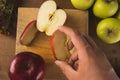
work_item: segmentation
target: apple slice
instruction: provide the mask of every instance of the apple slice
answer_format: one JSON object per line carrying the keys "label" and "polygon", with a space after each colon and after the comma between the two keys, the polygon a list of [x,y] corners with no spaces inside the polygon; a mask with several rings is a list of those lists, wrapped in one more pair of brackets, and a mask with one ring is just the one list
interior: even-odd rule
{"label": "apple slice", "polygon": [[55,30],[57,30],[58,27],[63,25],[65,23],[67,15],[66,17],[66,15],[65,11],[62,9],[57,9],[57,6],[55,2],[56,1],[50,0],[46,1],[41,5],[41,6],[38,13],[37,20],[37,29],[42,32],[47,32],[45,33],[49,36],[51,36]]}
{"label": "apple slice", "polygon": [[57,30],[57,31],[54,32],[52,36],[50,42],[51,40],[51,47],[53,54],[55,58],[55,59],[62,60],[67,60],[69,58],[70,54],[68,49],[67,48],[67,37],[64,33]]}
{"label": "apple slice", "polygon": [[51,38],[50,42],[51,40],[50,44],[51,42],[51,47],[53,54],[55,58],[56,59],[60,60],[64,60],[65,61],[69,59],[70,55],[74,53],[75,49],[74,47],[73,47],[69,49],[68,48],[68,43],[70,39],[69,37],[64,34],[64,33],[57,30],[58,31],[55,31],[51,37]]}
{"label": "apple slice", "polygon": [[23,45],[29,45],[35,37],[37,32],[38,32],[37,28],[36,27],[36,20],[34,20],[29,23],[27,25],[20,37],[19,40],[19,42]]}

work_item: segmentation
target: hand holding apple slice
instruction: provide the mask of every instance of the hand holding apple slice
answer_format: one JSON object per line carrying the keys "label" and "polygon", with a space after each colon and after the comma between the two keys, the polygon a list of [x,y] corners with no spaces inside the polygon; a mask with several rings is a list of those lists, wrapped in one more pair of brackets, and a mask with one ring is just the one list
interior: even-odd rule
{"label": "hand holding apple slice", "polygon": [[72,53],[74,53],[75,48],[71,46],[69,48],[68,45],[70,41],[70,38],[64,34],[64,33],[57,30],[57,31],[54,32],[51,38],[51,47],[53,54],[55,58],[56,59],[60,60],[64,60],[64,61],[68,60]]}
{"label": "hand holding apple slice", "polygon": [[36,20],[34,20],[29,23],[27,25],[20,37],[19,42],[23,45],[29,45],[32,41],[36,35],[36,34],[38,31],[36,27]]}
{"label": "hand holding apple slice", "polygon": [[61,9],[57,9],[57,6],[55,2],[56,1],[50,0],[46,1],[41,5],[41,6],[38,13],[37,20],[37,29],[42,32],[46,32],[46,34],[50,36],[51,35],[52,35],[55,30],[57,30],[58,27],[63,25],[65,23],[66,19],[66,15],[65,11]]}

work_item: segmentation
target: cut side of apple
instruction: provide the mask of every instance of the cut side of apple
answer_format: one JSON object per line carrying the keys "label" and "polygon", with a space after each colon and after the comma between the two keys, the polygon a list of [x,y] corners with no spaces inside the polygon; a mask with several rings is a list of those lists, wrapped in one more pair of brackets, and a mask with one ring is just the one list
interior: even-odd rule
{"label": "cut side of apple", "polygon": [[36,20],[34,20],[29,23],[27,25],[24,30],[19,39],[19,42],[23,45],[29,45],[35,37],[37,32],[38,32],[37,28],[36,27]]}
{"label": "cut side of apple", "polygon": [[51,47],[53,54],[55,58],[55,59],[60,60],[62,60],[67,61],[71,55],[72,54],[73,54],[75,50],[74,47],[70,49],[68,49],[68,41],[71,39],[69,37],[64,34],[64,33],[59,31],[58,29],[57,31],[55,31],[51,37],[51,38],[50,42],[51,40],[50,44],[51,42]]}
{"label": "cut side of apple", "polygon": [[63,25],[65,23],[67,15],[66,14],[64,10],[62,9],[57,9],[57,6],[55,2],[56,1],[50,0],[46,1],[41,5],[41,6],[38,13],[37,20],[37,29],[42,32],[45,32],[47,34],[45,35],[51,36],[55,30],[57,30],[58,27]]}
{"label": "cut side of apple", "polygon": [[69,58],[70,54],[67,48],[67,43],[66,45],[67,37],[64,33],[63,33],[59,31],[55,31],[52,36],[51,39],[51,47],[53,54],[55,58],[56,59],[61,60],[65,60]]}

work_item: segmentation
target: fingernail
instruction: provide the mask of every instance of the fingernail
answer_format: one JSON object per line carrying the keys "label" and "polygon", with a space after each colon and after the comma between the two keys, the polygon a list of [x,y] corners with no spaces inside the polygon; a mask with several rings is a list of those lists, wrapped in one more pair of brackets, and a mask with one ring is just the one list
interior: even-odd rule
{"label": "fingernail", "polygon": [[58,29],[59,30],[64,26],[59,26]]}
{"label": "fingernail", "polygon": [[61,63],[61,61],[57,60],[55,62],[56,65],[60,65]]}

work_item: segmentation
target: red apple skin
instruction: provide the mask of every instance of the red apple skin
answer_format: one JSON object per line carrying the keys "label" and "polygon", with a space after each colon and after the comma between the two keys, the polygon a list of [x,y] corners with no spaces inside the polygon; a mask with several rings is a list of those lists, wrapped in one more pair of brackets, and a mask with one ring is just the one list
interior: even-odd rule
{"label": "red apple skin", "polygon": [[50,40],[51,49],[53,53],[54,58],[57,60],[56,53],[55,52],[55,48],[53,43],[55,35],[57,34],[58,30],[56,30],[51,37]]}
{"label": "red apple skin", "polygon": [[45,73],[45,63],[42,57],[34,53],[30,52],[22,52],[18,54],[13,58],[13,59],[9,67],[8,75],[9,75],[10,80],[43,80]]}
{"label": "red apple skin", "polygon": [[29,22],[20,36],[19,40],[20,44],[25,45],[29,45],[35,37],[37,32],[38,32],[37,28],[36,27],[36,20],[31,20],[33,21]]}

